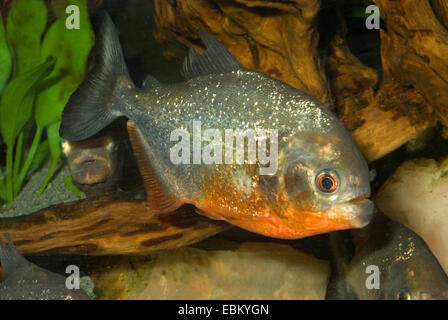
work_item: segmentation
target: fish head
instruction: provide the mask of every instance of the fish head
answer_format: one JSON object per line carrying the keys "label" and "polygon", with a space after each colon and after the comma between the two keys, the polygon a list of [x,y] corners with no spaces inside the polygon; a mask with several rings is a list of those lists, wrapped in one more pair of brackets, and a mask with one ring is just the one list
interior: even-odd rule
{"label": "fish head", "polygon": [[415,240],[411,237],[407,237],[404,241],[401,241],[397,247],[395,255],[391,253],[392,261],[386,265],[383,277],[383,299],[390,300],[444,300],[448,299],[448,278],[438,262],[424,243],[420,240]]}
{"label": "fish head", "polygon": [[[430,263],[423,263],[414,259],[416,261],[402,261],[398,263],[394,263],[388,271],[384,281],[384,295],[383,299],[390,300],[443,300],[448,299],[448,285],[447,278],[439,266],[434,266]],[[422,262],[428,262],[427,259]]]}
{"label": "fish head", "polygon": [[385,300],[444,300],[448,299],[448,291],[443,291],[439,284],[434,284],[434,282],[432,287],[427,286],[423,287],[419,286],[413,286],[409,287],[405,285],[401,284],[401,287],[393,286],[387,288],[383,298]]}
{"label": "fish head", "polygon": [[281,188],[280,192],[283,196],[283,215],[290,230],[302,230],[303,236],[351,228],[361,228],[370,222],[373,214],[373,202],[367,199],[370,195],[370,178],[367,163],[351,138],[341,124],[337,124],[330,130],[324,133],[314,130],[293,136],[286,142],[285,153],[279,153],[280,182]]}
{"label": "fish head", "polygon": [[112,183],[113,177],[117,170],[117,144],[108,136],[103,136],[80,141],[74,141],[70,142],[65,140],[61,142],[62,151],[67,160],[69,170],[73,179],[73,183],[84,191],[87,191],[105,187],[108,183]]}

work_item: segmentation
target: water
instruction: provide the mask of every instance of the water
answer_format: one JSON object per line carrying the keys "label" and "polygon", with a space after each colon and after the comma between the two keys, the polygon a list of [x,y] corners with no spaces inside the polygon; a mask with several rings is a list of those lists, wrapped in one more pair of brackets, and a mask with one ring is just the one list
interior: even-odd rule
{"label": "water", "polygon": [[[437,41],[442,42],[448,18],[438,0],[423,5],[378,1],[381,11],[380,29],[367,29],[365,9],[371,2],[323,0],[321,6],[305,6],[299,12],[291,0],[252,5],[250,1],[149,0],[116,0],[68,1],[80,9],[79,30],[75,10],[65,14],[67,3],[51,1],[2,0],[0,5],[4,28],[0,31],[0,116],[1,146],[0,163],[4,176],[0,183],[0,239],[8,232],[19,251],[36,265],[65,277],[81,278],[81,289],[96,299],[368,299],[446,299],[448,262],[446,237],[448,193],[446,122],[444,88],[446,62],[435,54]],[[216,35],[243,67],[260,71],[314,96],[331,108],[348,130],[377,176],[371,183],[372,197],[379,207],[371,225],[362,229],[339,231],[293,240],[268,238],[206,217],[191,205],[169,213],[155,214],[147,207],[144,179],[150,169],[138,167],[127,131],[126,119],[121,118],[81,146],[60,140],[58,129],[62,108],[93,65],[94,27],[101,10],[106,10],[116,25],[129,73],[135,84],[140,88],[148,74],[164,85],[184,81],[180,71],[189,46],[203,48],[196,30],[205,29]],[[425,20],[413,19],[415,24],[395,25],[396,15],[419,16],[418,12],[431,12],[425,18],[436,20],[434,30],[426,30]],[[65,271],[69,265],[78,267],[79,274]],[[15,28],[14,20],[28,22]],[[157,85],[149,78],[147,86]]]}

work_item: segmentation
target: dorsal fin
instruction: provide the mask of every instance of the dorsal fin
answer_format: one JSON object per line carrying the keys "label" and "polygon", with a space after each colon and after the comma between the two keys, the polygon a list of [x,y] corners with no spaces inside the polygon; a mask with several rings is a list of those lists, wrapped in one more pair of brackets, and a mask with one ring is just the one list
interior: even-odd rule
{"label": "dorsal fin", "polygon": [[190,79],[211,74],[226,73],[242,69],[238,62],[224,46],[219,41],[214,35],[204,30],[200,30],[198,33],[206,47],[205,53],[200,54],[190,47],[188,56],[185,58],[182,69],[182,74],[186,79]]}
{"label": "dorsal fin", "polygon": [[150,75],[147,75],[143,82],[142,87],[145,89],[149,89],[160,85],[160,83],[157,79]]}
{"label": "dorsal fin", "polygon": [[128,131],[134,154],[138,164],[140,172],[143,178],[147,196],[146,200],[151,209],[158,213],[172,212],[181,206],[183,203],[173,195],[159,182],[155,174],[149,158],[145,150],[144,143],[142,140],[140,132],[133,122],[129,120],[127,124]]}

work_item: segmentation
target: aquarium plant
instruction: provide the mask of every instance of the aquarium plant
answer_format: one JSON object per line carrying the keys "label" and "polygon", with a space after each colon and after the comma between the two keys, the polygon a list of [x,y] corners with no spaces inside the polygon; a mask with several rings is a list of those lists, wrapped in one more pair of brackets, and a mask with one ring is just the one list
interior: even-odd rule
{"label": "aquarium plant", "polygon": [[370,0],[358,0],[354,1],[343,1],[341,2],[341,6],[343,14],[347,17],[364,19],[368,17],[369,15],[370,14],[366,13],[366,8],[371,5],[372,5],[376,4],[372,1]]}
{"label": "aquarium plant", "polygon": [[[14,0],[6,18],[6,23],[0,20],[0,129],[5,157],[1,157],[0,198],[6,202],[10,203],[20,191],[30,171],[39,166],[51,155],[50,168],[44,182],[38,191],[40,195],[44,191],[56,168],[61,155],[59,146],[60,142],[59,129],[62,111],[70,96],[83,80],[88,70],[89,53],[94,43],[94,35],[88,16],[86,0],[70,0],[54,1],[48,9],[43,0]],[[65,23],[69,16],[65,9],[74,4],[79,10],[79,29],[69,29]]]}

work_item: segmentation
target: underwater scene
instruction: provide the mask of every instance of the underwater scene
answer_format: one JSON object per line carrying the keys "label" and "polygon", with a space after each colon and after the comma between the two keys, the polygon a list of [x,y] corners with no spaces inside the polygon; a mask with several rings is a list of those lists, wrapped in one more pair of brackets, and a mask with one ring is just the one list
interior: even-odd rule
{"label": "underwater scene", "polygon": [[448,0],[0,0],[0,300],[448,300]]}

